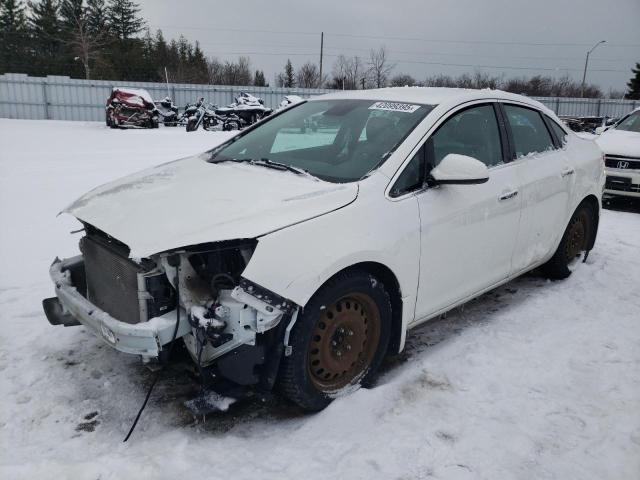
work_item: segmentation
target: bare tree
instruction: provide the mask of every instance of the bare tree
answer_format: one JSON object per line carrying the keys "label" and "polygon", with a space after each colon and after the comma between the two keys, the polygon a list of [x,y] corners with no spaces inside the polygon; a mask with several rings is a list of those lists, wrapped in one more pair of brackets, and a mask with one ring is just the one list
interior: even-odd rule
{"label": "bare tree", "polygon": [[321,83],[319,68],[315,63],[307,62],[299,69],[296,76],[297,82],[297,86],[301,88],[317,88]]}
{"label": "bare tree", "polygon": [[362,60],[357,56],[348,58],[341,54],[334,63],[332,73],[333,78],[331,84],[332,88],[352,90],[358,89],[362,78],[363,78],[365,73]]}
{"label": "bare tree", "polygon": [[405,74],[399,74],[390,79],[390,86],[398,87],[407,86],[416,86],[420,84],[411,75]]}
{"label": "bare tree", "polygon": [[91,78],[91,63],[98,59],[101,49],[107,44],[107,32],[93,32],[90,24],[91,20],[86,7],[79,6],[81,8],[67,8],[64,13],[67,21],[70,35],[66,40],[72,52],[82,64],[85,72],[85,77],[87,80]]}
{"label": "bare tree", "polygon": [[371,50],[368,65],[368,75],[370,84],[377,88],[381,88],[386,86],[388,82],[388,78],[395,65],[390,63],[388,59],[385,46],[381,46],[378,50]]}
{"label": "bare tree", "polygon": [[215,85],[251,85],[253,82],[253,75],[250,66],[250,57],[240,56],[237,62],[227,61],[223,63],[218,58],[212,58],[208,59],[207,64],[209,83]]}

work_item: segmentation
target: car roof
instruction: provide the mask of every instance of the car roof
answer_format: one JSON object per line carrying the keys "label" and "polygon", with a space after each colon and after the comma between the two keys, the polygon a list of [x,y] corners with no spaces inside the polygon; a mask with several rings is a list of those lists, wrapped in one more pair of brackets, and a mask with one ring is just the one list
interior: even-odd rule
{"label": "car roof", "polygon": [[354,99],[405,102],[410,102],[429,105],[455,105],[469,101],[487,99],[493,99],[510,100],[527,104],[549,113],[550,110],[540,102],[524,96],[494,89],[475,89],[432,87],[392,87],[376,89],[340,91],[312,98],[311,101],[334,99]]}

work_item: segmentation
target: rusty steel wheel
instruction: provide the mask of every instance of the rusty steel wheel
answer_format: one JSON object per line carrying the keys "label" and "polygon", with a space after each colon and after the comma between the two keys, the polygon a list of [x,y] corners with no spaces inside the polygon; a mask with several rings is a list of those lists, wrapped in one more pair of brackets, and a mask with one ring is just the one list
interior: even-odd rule
{"label": "rusty steel wheel", "polygon": [[583,209],[578,212],[571,221],[566,233],[565,254],[569,264],[582,254],[587,248],[588,228],[590,221],[588,211]]}
{"label": "rusty steel wheel", "polygon": [[390,297],[383,283],[369,272],[354,269],[339,273],[326,282],[312,297],[302,310],[291,333],[289,341],[291,352],[283,357],[278,379],[279,389],[287,398],[307,410],[314,411],[323,409],[336,397],[362,385],[369,386],[386,353],[391,331],[392,310]]}
{"label": "rusty steel wheel", "polygon": [[571,275],[572,268],[579,260],[582,253],[587,251],[592,248],[595,238],[595,234],[597,230],[597,209],[588,202],[583,202],[574,213],[566,229],[558,247],[552,258],[548,262],[542,266],[542,270],[550,279],[563,279]]}
{"label": "rusty steel wheel", "polygon": [[381,326],[380,313],[372,297],[362,293],[354,293],[340,299],[323,310],[312,333],[312,341],[307,364],[312,382],[320,391],[331,392],[344,387],[363,376],[371,364],[379,343]]}

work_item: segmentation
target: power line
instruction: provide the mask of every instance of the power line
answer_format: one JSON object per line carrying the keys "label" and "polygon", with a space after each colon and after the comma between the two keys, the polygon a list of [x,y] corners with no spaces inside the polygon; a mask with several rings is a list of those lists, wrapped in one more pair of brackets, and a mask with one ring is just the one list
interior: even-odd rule
{"label": "power line", "polygon": [[[467,40],[435,38],[413,37],[391,36],[359,34],[338,32],[325,32],[325,35],[330,36],[356,38],[362,38],[382,40],[413,41],[436,43],[471,44],[506,45],[529,46],[557,46],[580,47],[589,47],[592,43],[570,43],[536,42],[503,41],[483,40]],[[226,31],[249,33],[261,33],[291,35],[299,35],[318,36],[321,32],[274,30],[268,30],[246,29],[222,27],[209,27],[166,25],[153,24],[155,27],[185,30]],[[636,44],[614,43],[607,42],[608,47],[640,47],[640,43]]]}
{"label": "power line", "polygon": [[[456,57],[506,58],[515,59],[540,60],[546,60],[583,61],[583,56],[567,57],[543,56],[521,56],[474,54],[443,52],[415,51],[387,50],[388,54],[401,55],[406,55]],[[296,44],[270,43],[262,43],[214,42],[202,42],[198,41],[199,45],[217,47],[225,45],[230,45],[240,47],[256,47],[293,48],[313,48],[313,46]],[[325,50],[332,50],[338,53],[345,51],[349,51],[370,52],[371,48],[343,47],[330,47],[324,46]],[[607,63],[618,62],[633,63],[632,59],[615,58],[613,59],[595,58],[591,61],[609,62]]]}
{"label": "power line", "polygon": [[[469,64],[442,62],[434,62],[403,60],[398,60],[393,63],[415,64],[445,66],[480,68],[488,68],[508,70],[529,70],[552,71],[582,71],[582,69],[565,67],[542,67],[532,66],[528,67],[514,66],[506,66],[475,64]],[[277,56],[285,57],[298,56],[304,56],[311,57],[316,56],[317,52],[295,53],[267,52],[251,51],[235,52],[237,51],[227,52],[208,52],[217,55],[254,55]],[[592,69],[593,72],[615,72],[626,73],[628,70],[616,69]],[[324,53],[325,57],[338,57],[341,55]]]}

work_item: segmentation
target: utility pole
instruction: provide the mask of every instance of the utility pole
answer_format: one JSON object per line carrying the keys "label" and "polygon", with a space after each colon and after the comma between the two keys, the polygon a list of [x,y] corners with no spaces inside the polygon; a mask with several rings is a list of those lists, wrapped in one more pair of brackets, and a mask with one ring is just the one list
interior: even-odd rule
{"label": "utility pole", "polygon": [[319,81],[320,85],[318,87],[322,87],[323,75],[323,44],[324,34],[325,33],[321,32],[320,54],[319,71]]}
{"label": "utility pole", "polygon": [[586,80],[586,76],[588,65],[589,57],[592,52],[600,45],[607,42],[605,41],[607,40],[601,40],[601,41],[597,43],[587,52],[586,56],[582,82],[581,87],[581,98],[585,97],[584,96],[584,92]]}
{"label": "utility pole", "polygon": [[166,66],[164,67],[165,75],[167,90],[167,94],[170,98],[171,96],[169,88],[169,83],[168,74]]}

